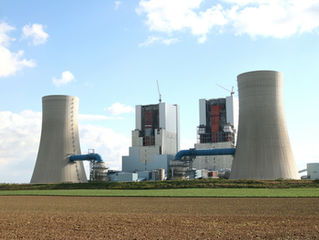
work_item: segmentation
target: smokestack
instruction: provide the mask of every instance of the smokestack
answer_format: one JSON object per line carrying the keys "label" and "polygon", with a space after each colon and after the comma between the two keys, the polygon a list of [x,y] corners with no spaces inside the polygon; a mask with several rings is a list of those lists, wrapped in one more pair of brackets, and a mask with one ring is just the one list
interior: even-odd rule
{"label": "smokestack", "polygon": [[49,183],[70,182],[74,183],[87,182],[83,163],[78,161],[73,163],[69,162],[69,156],[75,154],[81,154],[78,130],[78,108],[79,100],[77,97],[61,95],[52,95],[42,97],[42,128],[40,144],[36,163],[31,181],[31,183]]}
{"label": "smokestack", "polygon": [[239,95],[239,118],[238,139],[235,157],[232,165],[232,169],[230,178],[235,179],[276,179],[280,178],[287,179],[295,179],[299,178],[297,172],[295,163],[289,140],[284,114],[283,105],[283,81],[281,72],[271,71],[254,71],[241,74],[237,76]]}

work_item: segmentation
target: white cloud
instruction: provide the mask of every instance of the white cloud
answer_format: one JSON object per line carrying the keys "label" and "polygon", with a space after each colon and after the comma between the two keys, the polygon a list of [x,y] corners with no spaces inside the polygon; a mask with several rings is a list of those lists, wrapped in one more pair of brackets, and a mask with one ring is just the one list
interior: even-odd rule
{"label": "white cloud", "polygon": [[178,42],[179,40],[176,38],[166,38],[168,39],[163,39],[161,40],[163,44],[168,45],[174,44]]}
{"label": "white cloud", "polygon": [[227,0],[234,4],[232,8],[229,12],[228,17],[231,21],[236,34],[247,34],[253,37],[259,36],[281,38],[288,37],[296,34],[300,34],[306,32],[311,32],[319,27],[319,2],[311,0],[307,1],[289,0],[251,1],[247,1],[238,3],[238,0]]}
{"label": "white cloud", "polygon": [[118,10],[121,4],[122,4],[121,1],[115,1],[114,4],[114,9],[117,10]]}
{"label": "white cloud", "polygon": [[47,40],[49,36],[49,34],[44,31],[43,26],[44,25],[38,24],[33,24],[31,25],[25,25],[22,30],[23,32],[23,38],[31,38],[32,40],[33,45],[37,45],[44,44]]}
{"label": "white cloud", "polygon": [[36,155],[38,148],[40,135],[41,121],[41,113],[29,111],[24,111],[20,113],[14,113],[7,111],[0,113],[0,182],[29,182],[30,180],[35,161]]}
{"label": "white cloud", "polygon": [[94,121],[107,120],[122,119],[121,117],[107,116],[101,115],[97,115],[83,114],[79,114],[79,121]]}
{"label": "white cloud", "polygon": [[107,112],[111,114],[112,115],[118,115],[128,113],[133,113],[135,111],[133,107],[131,106],[122,104],[118,102],[116,102],[106,109],[104,110]]}
{"label": "white cloud", "polygon": [[144,47],[149,46],[153,44],[158,41],[159,41],[160,38],[158,37],[153,36],[149,36],[145,41],[139,44],[139,47]]}
{"label": "white cloud", "polygon": [[24,53],[21,49],[17,54],[12,52],[8,49],[0,45],[0,77],[6,77],[8,76],[13,75],[19,70],[20,70],[25,67],[33,67],[35,66],[35,62],[31,59],[30,60],[24,59],[22,57]]}
{"label": "white cloud", "polygon": [[302,1],[298,0],[222,0],[217,3],[207,3],[207,1],[204,9],[204,0],[141,0],[136,11],[139,15],[145,14],[146,18],[146,24],[149,30],[171,35],[177,32],[184,32],[188,29],[193,35],[197,37],[199,43],[205,42],[208,34],[213,30],[229,30],[233,32],[237,35],[247,34],[252,37],[267,37],[282,38],[289,37],[295,34],[300,34],[319,30],[319,0],[313,0]]}
{"label": "white cloud", "polygon": [[53,77],[52,80],[53,84],[58,87],[64,85],[65,85],[73,81],[74,81],[74,75],[69,71],[66,71],[62,72],[62,74],[61,78],[58,78],[60,79]]}
{"label": "white cloud", "polygon": [[12,31],[16,29],[12,26],[11,26],[4,22],[0,23],[0,45],[5,46],[9,46],[10,42],[15,40],[14,38],[10,38],[8,34],[11,30]]}
{"label": "white cloud", "polygon": [[21,50],[16,53],[10,51],[9,47],[11,42],[15,40],[15,39],[10,37],[8,34],[9,32],[14,30],[15,28],[3,22],[4,23],[0,23],[0,77],[6,77],[14,74],[25,67],[34,67],[35,63],[32,59],[28,60],[23,58],[23,56],[24,52]]}
{"label": "white cloud", "polygon": [[128,155],[128,151],[130,144],[130,138],[121,134],[120,134],[109,128],[104,127],[95,125],[80,125],[79,127],[80,131],[81,147],[83,153],[86,153],[87,149],[95,149],[95,152],[99,153],[102,157],[108,167],[112,169],[117,169],[117,170],[121,169],[121,160],[123,155]]}
{"label": "white cloud", "polygon": [[195,143],[197,143],[197,142],[196,138],[190,139],[192,138],[182,138],[181,141],[180,146],[180,150],[184,150],[192,148],[194,148]]}
{"label": "white cloud", "polygon": [[223,12],[222,6],[218,4],[209,8],[204,11],[200,11],[200,5],[204,0],[177,0],[173,1],[169,0],[141,0],[137,9],[137,13],[141,15],[141,14],[145,13],[147,18],[146,23],[150,30],[165,33],[173,33],[173,32],[189,30],[194,35],[201,39],[202,42],[213,27],[219,27],[225,25],[227,22]]}
{"label": "white cloud", "polygon": [[[7,182],[24,183],[28,183],[31,178],[36,159],[40,140],[41,124],[41,113],[27,110],[19,113],[15,113],[8,111],[0,111],[0,183]],[[107,166],[113,169],[121,169],[121,157],[128,154],[128,148],[130,144],[130,138],[116,132],[112,129],[97,125],[83,124],[79,123],[79,130],[82,153],[86,153],[87,149],[92,148],[101,155]],[[100,119],[99,115],[95,119]],[[91,120],[94,116],[90,115]]]}
{"label": "white cloud", "polygon": [[153,36],[149,36],[145,41],[139,44],[139,47],[146,47],[156,43],[160,43],[165,45],[169,45],[174,44],[178,42],[178,39],[176,38],[165,38]]}

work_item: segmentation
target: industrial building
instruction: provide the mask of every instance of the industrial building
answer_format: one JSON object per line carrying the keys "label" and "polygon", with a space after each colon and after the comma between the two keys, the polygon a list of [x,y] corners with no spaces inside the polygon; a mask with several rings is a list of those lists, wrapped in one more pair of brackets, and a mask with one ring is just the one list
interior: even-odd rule
{"label": "industrial building", "polygon": [[206,169],[197,169],[193,167],[193,158],[201,156],[224,156],[226,155],[233,156],[235,152],[235,148],[223,148],[201,149],[196,149],[192,148],[187,150],[182,150],[177,153],[174,160],[170,160],[170,167],[168,177],[170,179],[184,179],[201,178],[216,177],[216,176],[224,178],[229,178],[230,169],[224,169],[217,171],[210,170]]}
{"label": "industrial building", "polygon": [[312,179],[319,179],[319,163],[308,163],[307,166],[307,178]]}
{"label": "industrial building", "polygon": [[[199,150],[203,149],[224,148],[234,148],[236,140],[238,121],[238,99],[233,94],[225,98],[209,99],[211,100],[201,99],[199,101],[199,124],[197,134],[198,132],[198,142],[195,146],[195,149]],[[219,155],[215,156],[211,155],[205,156],[196,156],[192,163],[192,167],[198,169],[209,169],[215,171],[225,171],[225,169],[230,170],[232,165],[233,157],[232,155]]]}
{"label": "industrial building", "polygon": [[285,120],[283,105],[283,78],[281,73],[276,71],[254,71],[244,73],[237,76],[239,96],[239,123],[237,143],[235,157],[232,166],[230,178],[235,179],[276,179],[280,178],[287,179],[299,179],[293,154],[291,148]]}
{"label": "industrial building", "polygon": [[319,179],[319,163],[307,163],[307,168],[299,171],[299,173],[307,172],[307,175],[305,176],[300,177],[303,179],[307,178],[305,179]]}
{"label": "industrial building", "polygon": [[109,173],[108,176],[110,180],[110,181],[117,182],[129,182],[148,181],[148,180],[155,181],[162,181],[166,179],[165,176],[165,170],[163,169],[155,169],[151,171],[127,172],[123,172],[115,171]]}
{"label": "industrial building", "polygon": [[169,161],[172,160],[179,149],[179,107],[175,104],[173,105],[165,103],[158,103],[160,104],[148,105],[136,105],[136,128],[132,132],[132,145],[129,149],[129,156],[122,156],[122,172],[128,172],[151,171],[155,169],[164,169],[166,173],[168,171]]}
{"label": "industrial building", "polygon": [[83,163],[78,161],[70,162],[69,157],[75,154],[81,154],[78,130],[78,112],[79,100],[77,97],[62,95],[52,95],[42,97],[42,127],[40,144],[34,171],[31,179],[31,183],[49,183],[70,182],[74,183],[87,182],[87,178],[84,171]]}
{"label": "industrial building", "polygon": [[[42,129],[39,149],[31,183],[55,183],[64,182],[79,183],[87,181],[82,161],[90,161],[90,181],[136,181],[151,180],[178,179],[216,177],[222,173],[228,176],[231,168],[230,179],[299,179],[289,140],[283,109],[283,81],[281,73],[274,71],[254,71],[238,75],[239,107],[237,98],[232,94],[226,98],[206,99],[199,99],[199,115],[198,138],[195,148],[179,151],[180,136],[179,125],[179,107],[175,104],[161,103],[161,96],[159,104],[145,105],[137,105],[135,109],[135,128],[132,132],[132,145],[129,149],[129,156],[122,156],[122,172],[109,171],[99,154],[92,152],[81,155],[78,127],[78,111],[79,99],[73,96],[59,95],[43,96],[42,101]],[[307,178],[319,178],[319,163],[307,164]]]}

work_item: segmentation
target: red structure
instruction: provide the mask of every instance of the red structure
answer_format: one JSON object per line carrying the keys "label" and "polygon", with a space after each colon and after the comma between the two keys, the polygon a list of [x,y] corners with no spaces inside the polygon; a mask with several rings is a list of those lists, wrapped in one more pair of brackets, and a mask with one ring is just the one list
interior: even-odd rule
{"label": "red structure", "polygon": [[142,127],[143,141],[143,145],[146,146],[150,146],[155,145],[155,136],[154,131],[159,128],[159,110],[157,105],[151,105],[147,106],[143,106],[142,109]]}
{"label": "red structure", "polygon": [[218,139],[220,128],[220,118],[221,106],[219,105],[211,105],[210,114],[211,130],[212,138],[212,142],[219,142],[219,137]]}
{"label": "red structure", "polygon": [[205,104],[206,112],[205,116],[206,118],[206,124],[203,124],[198,127],[199,143],[208,143],[229,142],[234,141],[234,132],[232,131],[231,127],[226,121],[226,98],[220,98],[214,99],[206,100]]}

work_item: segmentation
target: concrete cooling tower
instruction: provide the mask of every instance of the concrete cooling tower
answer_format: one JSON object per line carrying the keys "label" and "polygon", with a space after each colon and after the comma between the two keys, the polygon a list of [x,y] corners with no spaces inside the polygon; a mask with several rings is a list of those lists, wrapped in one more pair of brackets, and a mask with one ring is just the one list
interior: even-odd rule
{"label": "concrete cooling tower", "polygon": [[239,100],[239,123],[237,145],[235,157],[232,165],[232,169],[230,178],[235,179],[276,179],[280,178],[289,179],[295,179],[299,178],[297,172],[293,155],[291,148],[285,121],[283,106],[283,81],[281,72],[271,71],[254,71],[241,74],[237,77],[238,82]]}
{"label": "concrete cooling tower", "polygon": [[79,101],[78,97],[59,95],[52,95],[42,97],[42,128],[40,144],[36,163],[31,181],[31,183],[49,183],[70,182],[74,183],[87,182],[83,163],[78,161],[71,163],[68,157],[74,154],[81,154],[78,130],[78,107]]}

